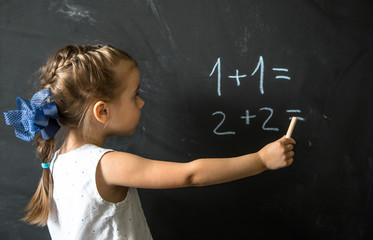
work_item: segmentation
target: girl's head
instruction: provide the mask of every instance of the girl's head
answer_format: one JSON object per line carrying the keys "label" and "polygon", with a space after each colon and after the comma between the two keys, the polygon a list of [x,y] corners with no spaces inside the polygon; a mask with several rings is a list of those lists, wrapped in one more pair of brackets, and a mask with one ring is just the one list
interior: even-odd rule
{"label": "girl's head", "polygon": [[84,137],[87,138],[92,134],[92,126],[91,121],[92,117],[92,108],[98,100],[106,103],[110,103],[117,100],[123,92],[131,85],[133,72],[138,72],[136,62],[126,53],[110,46],[95,45],[93,46],[68,46],[58,51],[52,56],[41,70],[41,88],[50,88],[59,113],[59,122],[63,125],[72,128],[80,128]]}
{"label": "girl's head", "polygon": [[[129,135],[133,133],[139,121],[141,109],[144,104],[143,100],[137,96],[140,79],[137,63],[126,53],[113,47],[104,45],[91,45],[87,46],[68,46],[56,52],[41,69],[41,89],[50,88],[52,93],[52,98],[58,109],[59,120],[60,124],[68,128],[73,128],[79,132],[86,142],[95,142],[92,138],[98,125],[102,125],[107,135]],[[49,210],[52,199],[52,179],[49,169],[45,169],[37,191],[26,209],[28,212],[24,220],[34,224],[45,225],[48,218]],[[39,136],[37,140],[38,154],[43,163],[49,163],[55,149],[55,139],[44,140]]]}

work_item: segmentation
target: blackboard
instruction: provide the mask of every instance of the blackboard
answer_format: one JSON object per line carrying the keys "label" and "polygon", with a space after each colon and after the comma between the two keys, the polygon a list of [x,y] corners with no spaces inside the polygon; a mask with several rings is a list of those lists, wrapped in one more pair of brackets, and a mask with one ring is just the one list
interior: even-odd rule
{"label": "blackboard", "polygon": [[[16,96],[30,98],[36,89],[37,71],[51,53],[65,45],[101,43],[113,45],[126,51],[138,61],[141,74],[141,95],[146,102],[140,124],[135,135],[130,137],[111,137],[104,146],[155,159],[184,162],[203,157],[228,157],[257,151],[263,146],[285,134],[291,115],[300,117],[293,135],[297,142],[295,161],[291,167],[277,171],[268,171],[254,177],[209,187],[162,190],[139,190],[143,206],[154,239],[373,239],[373,110],[373,4],[369,1],[277,0],[223,1],[162,1],[158,0],[138,1],[100,0],[86,1],[40,1],[1,0],[0,8],[0,111],[14,109]],[[48,229],[26,225],[18,220],[22,217],[22,210],[34,192],[42,172],[35,151],[35,146],[15,138],[12,127],[6,126],[2,117],[0,136],[0,186],[0,239],[49,239]]]}

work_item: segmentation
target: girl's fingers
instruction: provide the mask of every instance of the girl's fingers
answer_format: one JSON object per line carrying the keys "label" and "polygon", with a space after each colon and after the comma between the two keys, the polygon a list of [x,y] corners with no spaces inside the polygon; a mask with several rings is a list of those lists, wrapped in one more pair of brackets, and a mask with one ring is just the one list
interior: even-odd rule
{"label": "girl's fingers", "polygon": [[291,158],[287,161],[286,162],[286,166],[288,166],[292,164],[293,162],[293,158]]}
{"label": "girl's fingers", "polygon": [[288,152],[286,155],[286,159],[288,160],[294,157],[295,153],[292,151]]}
{"label": "girl's fingers", "polygon": [[280,139],[280,143],[281,142],[284,144],[296,144],[295,140],[292,138],[287,138],[284,136]]}
{"label": "girl's fingers", "polygon": [[285,146],[286,150],[289,151],[293,150],[294,146],[291,144],[289,144]]}

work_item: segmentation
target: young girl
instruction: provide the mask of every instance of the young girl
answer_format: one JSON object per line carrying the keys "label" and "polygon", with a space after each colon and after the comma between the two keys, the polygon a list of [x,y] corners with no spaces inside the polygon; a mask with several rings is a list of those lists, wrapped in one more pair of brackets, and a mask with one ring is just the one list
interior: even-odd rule
{"label": "young girl", "polygon": [[[55,53],[41,70],[41,90],[34,95],[30,102],[17,97],[18,110],[5,112],[6,123],[15,125],[16,136],[30,142],[38,131],[37,139],[37,152],[42,162],[43,174],[36,192],[26,209],[27,213],[23,220],[33,224],[48,226],[52,239],[152,239],[140,202],[136,188],[178,188],[192,186],[202,186],[226,182],[258,174],[268,169],[276,169],[288,166],[293,162],[293,139],[284,137],[267,145],[258,152],[233,158],[213,158],[199,159],[185,163],[150,160],[131,154],[102,148],[107,137],[111,135],[129,136],[133,134],[138,124],[144,102],[137,94],[140,82],[140,74],[135,61],[126,53],[110,46],[97,45],[93,46],[68,46]],[[66,128],[66,135],[60,149],[55,152],[56,145],[54,137],[59,128],[59,124]]]}

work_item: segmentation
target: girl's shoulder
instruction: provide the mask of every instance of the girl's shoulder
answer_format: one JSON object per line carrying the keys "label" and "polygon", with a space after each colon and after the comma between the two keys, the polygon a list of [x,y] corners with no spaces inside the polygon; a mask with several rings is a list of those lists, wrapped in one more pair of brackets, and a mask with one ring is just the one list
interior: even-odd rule
{"label": "girl's shoulder", "polygon": [[62,153],[59,153],[59,151],[57,151],[58,156],[61,157],[69,156],[73,155],[90,154],[103,154],[107,152],[114,151],[114,150],[107,148],[100,147],[96,145],[92,144],[85,144],[83,145],[70,151]]}

